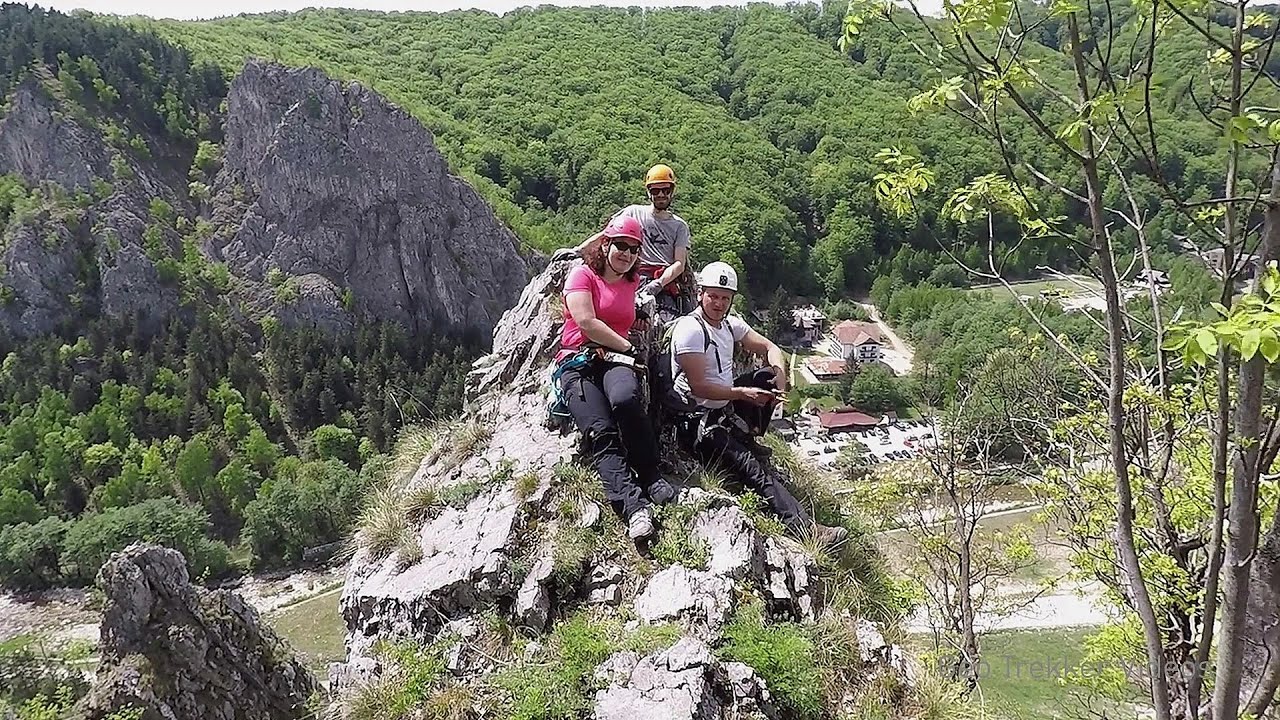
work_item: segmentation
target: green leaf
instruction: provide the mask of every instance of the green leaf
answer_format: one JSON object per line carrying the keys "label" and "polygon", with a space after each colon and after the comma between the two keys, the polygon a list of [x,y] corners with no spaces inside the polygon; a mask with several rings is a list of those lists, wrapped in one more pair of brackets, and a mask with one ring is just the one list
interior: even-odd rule
{"label": "green leaf", "polygon": [[1189,343],[1184,346],[1184,363],[1188,365],[1202,366],[1205,365],[1207,358],[1199,343]]}
{"label": "green leaf", "polygon": [[1280,341],[1273,330],[1268,328],[1260,331],[1260,349],[1264,357],[1268,363],[1274,363],[1280,356]]}
{"label": "green leaf", "polygon": [[1221,316],[1225,318],[1229,315],[1227,308],[1218,302],[1211,302],[1210,304],[1212,308],[1218,312]]}
{"label": "green leaf", "polygon": [[1262,287],[1267,296],[1270,297],[1275,295],[1277,287],[1277,279],[1274,273],[1268,272],[1262,277]]}
{"label": "green leaf", "polygon": [[1202,328],[1196,333],[1195,337],[1196,343],[1203,352],[1205,356],[1213,356],[1217,354],[1218,346],[1218,340],[1212,331],[1206,328]]}
{"label": "green leaf", "polygon": [[1259,119],[1254,113],[1246,116],[1237,116],[1230,119],[1227,124],[1226,129],[1226,134],[1231,141],[1238,143],[1245,143],[1249,141],[1249,133],[1262,127],[1262,124]]}
{"label": "green leaf", "polygon": [[1185,335],[1173,336],[1167,336],[1161,346],[1162,349],[1168,351],[1175,351],[1183,349],[1190,339],[1190,335]]}
{"label": "green leaf", "polygon": [[1242,336],[1240,350],[1243,359],[1248,360],[1252,358],[1258,350],[1261,338],[1261,330],[1253,328],[1245,331]]}
{"label": "green leaf", "polygon": [[1271,122],[1267,127],[1267,138],[1273,142],[1280,142],[1280,120]]}

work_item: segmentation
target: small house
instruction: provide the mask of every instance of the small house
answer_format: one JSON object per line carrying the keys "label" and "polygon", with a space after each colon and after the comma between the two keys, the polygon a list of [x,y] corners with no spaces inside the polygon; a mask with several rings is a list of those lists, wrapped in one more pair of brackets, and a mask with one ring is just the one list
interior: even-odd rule
{"label": "small house", "polygon": [[835,343],[839,346],[842,357],[847,361],[863,363],[879,361],[883,354],[883,337],[878,326],[874,323],[862,321],[846,320],[835,326],[832,332]]}

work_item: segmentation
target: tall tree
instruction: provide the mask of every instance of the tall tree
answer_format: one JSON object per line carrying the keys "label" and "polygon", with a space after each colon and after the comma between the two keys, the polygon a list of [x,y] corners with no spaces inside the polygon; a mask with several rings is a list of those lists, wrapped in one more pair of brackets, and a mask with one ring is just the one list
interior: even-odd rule
{"label": "tall tree", "polygon": [[[1249,1],[1196,3],[1162,0],[1127,8],[1086,6],[1060,0],[1043,9],[997,0],[968,0],[946,5],[942,22],[925,17],[912,2],[907,13],[854,0],[845,21],[845,47],[854,47],[864,24],[878,16],[926,59],[941,81],[912,100],[914,109],[940,108],[962,118],[983,133],[1003,158],[1003,172],[980,175],[950,194],[942,213],[955,222],[984,221],[986,252],[979,266],[951,247],[943,250],[968,272],[1007,285],[1006,269],[1017,247],[1002,246],[994,224],[1000,215],[1018,220],[1022,237],[1056,236],[1073,247],[1103,287],[1106,350],[1100,363],[1043,325],[1040,309],[1014,296],[1097,390],[1099,402],[1075,409],[1059,421],[1076,436],[1061,435],[1056,459],[1074,457],[1054,487],[1058,510],[1074,521],[1079,564],[1112,587],[1120,604],[1141,627],[1151,705],[1157,718],[1237,718],[1243,701],[1257,715],[1271,705],[1276,682],[1266,669],[1252,687],[1245,687],[1245,638],[1258,534],[1260,475],[1268,471],[1278,446],[1276,405],[1264,402],[1267,364],[1280,359],[1276,318],[1264,309],[1276,284],[1274,270],[1237,300],[1237,283],[1252,252],[1265,263],[1280,254],[1280,167],[1277,162],[1276,80],[1265,70],[1279,26],[1273,13],[1249,13]],[[1164,151],[1174,142],[1162,108],[1152,97],[1158,76],[1188,33],[1200,38],[1213,59],[1189,78],[1206,120],[1225,129],[1226,152],[1210,183],[1215,194],[1194,196],[1172,182]],[[1197,320],[1171,328],[1151,267],[1152,228],[1174,221],[1201,249],[1214,249],[1222,257],[1217,321]],[[934,184],[934,172],[905,153],[887,152],[878,195],[900,216],[919,216],[917,199]],[[1087,223],[1074,233],[1049,211],[1055,194],[1085,208]],[[1058,33],[1062,53],[1044,64],[1026,41],[1051,27]],[[1195,478],[1201,469],[1209,469],[1214,507],[1204,512]],[[1126,267],[1145,269],[1138,296],[1126,293]],[[1208,659],[1216,651],[1213,698],[1204,699]],[[1145,188],[1156,188],[1164,206],[1148,203]],[[1147,357],[1132,350],[1153,348]]]}

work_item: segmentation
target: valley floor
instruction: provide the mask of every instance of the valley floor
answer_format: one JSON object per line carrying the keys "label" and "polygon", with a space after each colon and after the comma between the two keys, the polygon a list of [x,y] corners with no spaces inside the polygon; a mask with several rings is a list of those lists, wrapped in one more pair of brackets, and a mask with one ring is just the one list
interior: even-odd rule
{"label": "valley floor", "polygon": [[[72,644],[97,644],[100,611],[88,589],[65,588],[39,593],[0,593],[0,644],[11,642],[24,637],[39,638],[50,651]],[[275,573],[244,578],[233,589],[260,612],[271,616],[275,613],[318,595],[334,595],[334,605],[341,589],[345,568],[340,566],[335,568],[300,571],[285,575]]]}

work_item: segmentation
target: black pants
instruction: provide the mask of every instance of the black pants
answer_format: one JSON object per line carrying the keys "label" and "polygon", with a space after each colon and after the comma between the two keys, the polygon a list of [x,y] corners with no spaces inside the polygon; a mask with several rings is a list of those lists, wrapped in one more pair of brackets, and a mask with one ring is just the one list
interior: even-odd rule
{"label": "black pants", "polygon": [[[771,509],[788,529],[798,533],[806,529],[811,520],[799,502],[784,484],[778,474],[757,456],[750,446],[754,440],[738,431],[724,427],[725,423],[717,423],[699,437],[694,423],[684,435],[701,462],[716,466],[728,473],[731,478],[759,494],[768,502]],[[759,435],[767,428],[772,406],[759,407],[744,401],[734,401],[731,412],[736,413]],[[770,367],[735,377],[735,386],[747,386],[773,389],[774,372]],[[712,410],[712,414],[725,412],[725,410]]]}
{"label": "black pants", "polygon": [[659,476],[658,466],[659,452],[648,414],[642,400],[637,371],[629,367],[597,361],[583,367],[565,371],[559,378],[565,401],[577,427],[587,438],[607,499],[615,511],[625,518],[649,504],[644,492]]}

